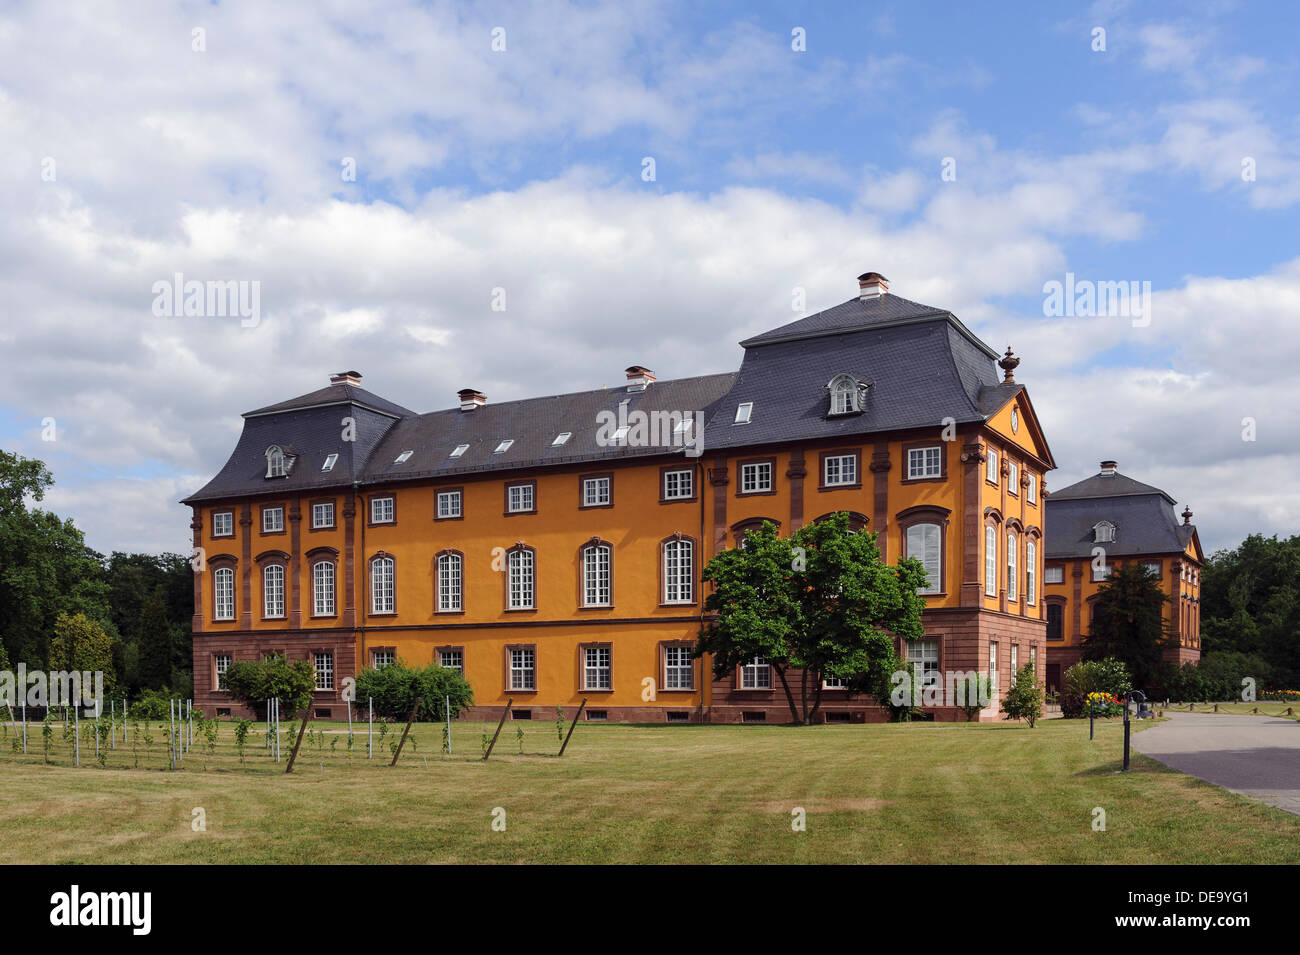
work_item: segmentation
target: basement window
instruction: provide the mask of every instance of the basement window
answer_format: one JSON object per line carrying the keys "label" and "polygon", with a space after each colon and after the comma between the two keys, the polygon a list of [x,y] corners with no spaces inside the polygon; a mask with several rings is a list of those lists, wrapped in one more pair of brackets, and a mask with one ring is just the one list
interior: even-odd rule
{"label": "basement window", "polygon": [[672,723],[684,723],[689,722],[689,713],[685,711],[667,711],[667,722]]}
{"label": "basement window", "polygon": [[743,402],[738,405],[735,417],[734,424],[750,423],[753,406],[753,402]]}
{"label": "basement window", "polygon": [[328,708],[316,708],[315,713],[315,718],[320,719],[330,719],[332,714],[332,709]]}
{"label": "basement window", "polygon": [[531,720],[532,714],[530,709],[513,709],[511,715],[513,720]]}
{"label": "basement window", "polygon": [[453,458],[457,458],[463,455],[469,449],[469,444],[460,444],[450,453],[449,457]]}
{"label": "basement window", "polygon": [[408,460],[412,455],[414,450],[403,450],[394,461],[394,464],[401,464]]}
{"label": "basement window", "polygon": [[497,454],[503,453],[509,449],[514,442],[513,439],[505,439],[499,443],[492,453]]}
{"label": "basement window", "polygon": [[219,718],[224,717],[229,718],[231,714],[230,708],[216,708],[216,717]]}
{"label": "basement window", "polygon": [[321,469],[322,472],[328,472],[332,470],[338,458],[338,453],[330,453],[326,458]]}
{"label": "basement window", "polygon": [[607,710],[587,710],[587,719],[590,721],[607,721]]}
{"label": "basement window", "polygon": [[563,432],[558,434],[552,443],[552,447],[565,445],[571,437],[571,432]]}
{"label": "basement window", "polygon": [[747,723],[766,723],[766,711],[742,711],[742,722]]}
{"label": "basement window", "polygon": [[840,712],[828,711],[824,713],[826,724],[839,723],[851,723],[851,713],[847,712]]}

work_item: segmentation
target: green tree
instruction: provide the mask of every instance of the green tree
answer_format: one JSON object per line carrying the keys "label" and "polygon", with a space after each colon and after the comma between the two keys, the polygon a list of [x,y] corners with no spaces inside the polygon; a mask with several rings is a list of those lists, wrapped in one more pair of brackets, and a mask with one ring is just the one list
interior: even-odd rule
{"label": "green tree", "polygon": [[1133,687],[1132,677],[1123,661],[1112,658],[1105,658],[1097,660],[1082,660],[1069,667],[1064,675],[1060,700],[1063,718],[1077,718],[1082,716],[1084,701],[1089,693],[1106,692],[1118,697],[1126,697]]}
{"label": "green tree", "polygon": [[1231,652],[1258,655],[1273,669],[1273,678],[1281,685],[1300,685],[1300,608],[1300,535],[1285,539],[1252,534],[1235,549],[1216,552],[1206,562],[1201,576],[1202,650],[1205,658]]}
{"label": "green tree", "polygon": [[260,706],[270,699],[280,699],[281,716],[292,719],[296,713],[310,705],[315,689],[315,673],[311,664],[305,660],[288,661],[284,656],[276,655],[270,659],[261,661],[240,661],[232,663],[225,673],[224,685],[234,699],[251,706]]}
{"label": "green tree", "polygon": [[146,599],[142,610],[139,631],[138,673],[141,687],[155,689],[167,687],[172,681],[172,645],[173,635],[172,628],[166,617],[165,606],[161,597],[155,594]]}
{"label": "green tree", "polygon": [[422,667],[412,667],[399,661],[379,668],[365,668],[357,677],[356,688],[357,700],[366,701],[373,697],[376,715],[405,722],[418,695],[422,702],[417,716],[418,720],[436,721],[446,719],[446,701],[449,696],[452,719],[457,717],[461,710],[473,704],[472,689],[459,671],[443,668],[433,664]]}
{"label": "green tree", "polygon": [[694,654],[712,653],[715,678],[721,678],[755,656],[765,658],[779,680],[794,722],[810,723],[820,709],[823,679],[838,676],[878,697],[888,686],[888,675],[897,664],[894,636],[912,639],[921,636],[923,599],[916,594],[926,578],[921,563],[907,558],[894,567],[883,563],[873,534],[851,533],[847,514],[839,513],[799,529],[791,539],[779,538],[771,521],[747,536],[743,547],[722,551],[712,559],[701,577],[714,586],[704,603],[709,619],[701,631]]}
{"label": "green tree", "polygon": [[1032,730],[1042,714],[1044,691],[1044,685],[1036,679],[1033,666],[1028,663],[1016,673],[1012,686],[1008,690],[1000,707],[1005,719],[1025,719]]}
{"label": "green tree", "polygon": [[1091,627],[1083,642],[1082,657],[1088,660],[1115,658],[1124,661],[1138,687],[1150,686],[1158,682],[1163,672],[1162,654],[1170,639],[1168,623],[1164,619],[1164,606],[1171,599],[1162,591],[1158,577],[1140,564],[1131,563],[1114,570],[1098,590]]}
{"label": "green tree", "polygon": [[79,613],[74,615],[60,614],[56,619],[53,636],[50,642],[49,657],[49,670],[56,671],[104,672],[104,690],[114,689],[116,685],[116,675],[113,666],[112,638],[101,623],[92,620]]}

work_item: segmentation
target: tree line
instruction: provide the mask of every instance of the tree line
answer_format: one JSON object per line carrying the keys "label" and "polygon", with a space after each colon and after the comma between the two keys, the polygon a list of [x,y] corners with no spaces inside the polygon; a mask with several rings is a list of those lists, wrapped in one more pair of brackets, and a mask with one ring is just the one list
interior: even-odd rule
{"label": "tree line", "polygon": [[145,689],[166,689],[187,697],[192,691],[190,622],[193,609],[193,576],[188,557],[173,553],[155,555],[114,551],[106,556],[86,546],[83,533],[72,521],[38,506],[55,480],[43,462],[0,450],[0,658],[0,669],[25,664],[30,670],[104,670],[106,687],[134,695]]}

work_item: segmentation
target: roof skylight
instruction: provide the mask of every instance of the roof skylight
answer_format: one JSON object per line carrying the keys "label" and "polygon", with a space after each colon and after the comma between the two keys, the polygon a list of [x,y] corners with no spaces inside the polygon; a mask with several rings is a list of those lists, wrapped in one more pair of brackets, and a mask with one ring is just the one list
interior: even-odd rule
{"label": "roof skylight", "polygon": [[469,444],[460,444],[450,453],[449,457],[457,458],[463,455],[469,449]]}
{"label": "roof skylight", "polygon": [[503,453],[509,449],[515,441],[512,439],[505,439],[499,443],[492,453],[497,454]]}

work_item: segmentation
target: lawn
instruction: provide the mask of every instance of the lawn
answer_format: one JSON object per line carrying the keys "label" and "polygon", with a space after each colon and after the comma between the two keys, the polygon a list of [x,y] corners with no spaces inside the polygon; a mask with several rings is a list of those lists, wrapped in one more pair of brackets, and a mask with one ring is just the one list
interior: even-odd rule
{"label": "lawn", "polygon": [[1167,707],[1153,703],[1158,709],[1183,712],[1211,713],[1215,712],[1239,715],[1254,715],[1287,718],[1300,720],[1300,705],[1276,702],[1266,702],[1246,703],[1237,701],[1223,703],[1173,704]]}
{"label": "lawn", "polygon": [[[235,754],[231,724],[222,724],[216,754],[206,758],[198,741],[179,771],[168,771],[163,733],[156,731],[152,752],[118,747],[102,769],[93,759],[93,744],[82,744],[83,767],[72,768],[68,745],[55,729],[51,766],[42,762],[40,725],[29,727],[29,756],[15,755],[0,735],[0,856],[4,863],[476,863],[480,862],[753,863],[1300,863],[1300,819],[1164,768],[1134,752],[1132,773],[1119,775],[1122,725],[1099,722],[1096,741],[1089,743],[1087,721],[1049,720],[1031,730],[1022,724],[913,724],[798,727],[580,724],[562,760],[553,723],[507,723],[489,763],[480,760],[483,723],[454,724],[452,757],[441,754],[441,727],[418,725],[396,769],[384,759],[366,760],[363,734],[349,760],[339,724],[326,724],[320,747],[306,745],[292,777],[268,758],[260,736],[251,735],[244,767]],[[1093,831],[1094,806],[1106,811],[1106,831]],[[796,806],[806,812],[806,832],[791,828]],[[207,831],[193,832],[191,818],[201,807]],[[496,808],[504,809],[505,831],[491,827]]]}

